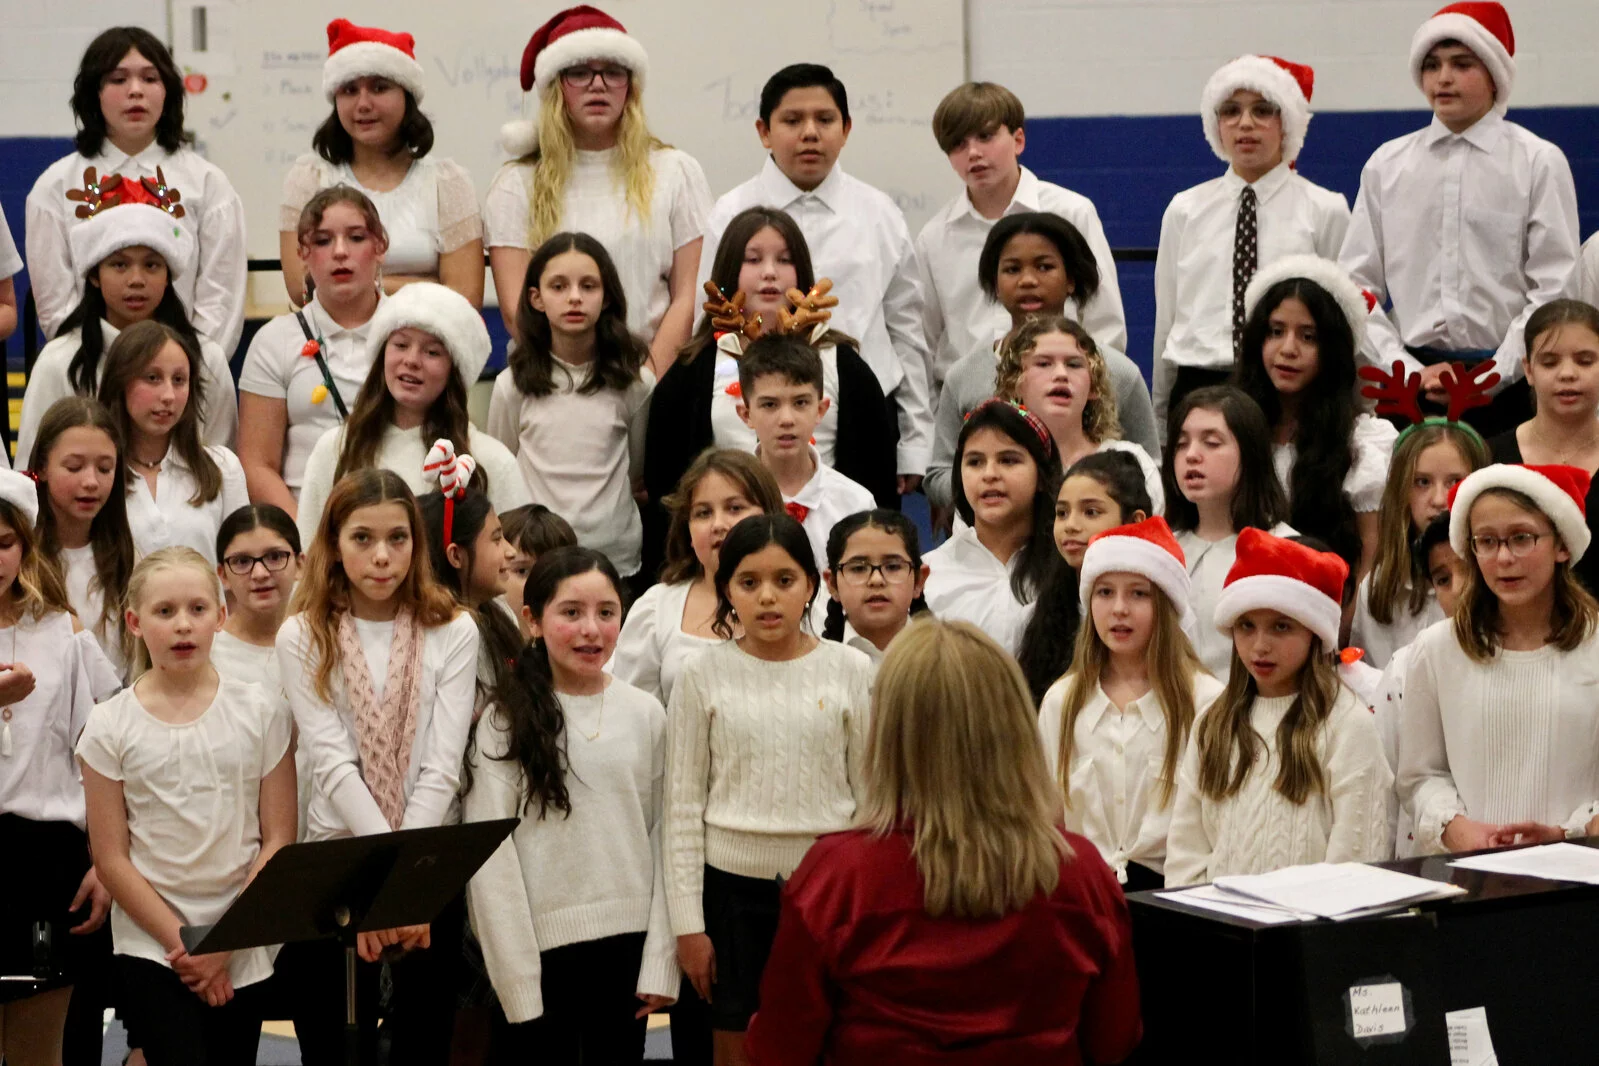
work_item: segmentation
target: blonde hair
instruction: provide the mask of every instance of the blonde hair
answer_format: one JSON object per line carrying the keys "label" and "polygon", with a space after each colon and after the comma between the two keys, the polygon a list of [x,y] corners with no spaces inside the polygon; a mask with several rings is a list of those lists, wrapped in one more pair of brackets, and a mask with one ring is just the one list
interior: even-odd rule
{"label": "blonde hair", "polygon": [[[149,585],[158,573],[187,568],[203,576],[217,606],[221,608],[225,602],[215,567],[193,548],[179,545],[159,549],[142,558],[135,566],[129,579],[124,603],[127,611],[137,614],[146,596]],[[152,662],[146,643],[142,637],[133,638],[133,653],[130,683],[151,668]]]}
{"label": "blonde hair", "polygon": [[1063,315],[1031,315],[1008,333],[1001,343],[996,373],[995,396],[1022,403],[1018,390],[1023,368],[1022,361],[1035,347],[1040,337],[1058,333],[1073,339],[1088,361],[1091,385],[1095,396],[1087,401],[1082,414],[1083,434],[1091,443],[1098,444],[1122,437],[1116,399],[1104,357],[1090,334],[1077,322]]}
{"label": "blonde hair", "polygon": [[[546,88],[540,101],[538,147],[525,160],[535,163],[529,183],[529,228],[527,236],[529,250],[537,247],[560,230],[565,207],[565,195],[577,151],[574,133],[558,78]],[[629,211],[643,224],[649,221],[656,178],[650,153],[655,149],[670,147],[649,133],[637,81],[633,79],[616,130],[616,158],[613,165],[613,176],[623,179]]]}
{"label": "blonde hair", "polygon": [[879,670],[873,692],[871,725],[866,757],[866,794],[856,824],[883,836],[908,823],[912,834],[912,853],[923,881],[925,911],[932,916],[997,917],[1021,909],[1040,894],[1051,895],[1059,883],[1061,862],[1073,854],[1061,830],[1061,797],[1050,778],[1036,730],[1036,717],[1026,681],[1014,661],[993,640],[969,623],[925,619],[912,622],[895,640]]}
{"label": "blonde hair", "polygon": [[[1279,725],[1276,738],[1281,761],[1273,788],[1295,805],[1303,805],[1314,792],[1326,793],[1326,774],[1316,746],[1322,726],[1331,713],[1342,683],[1319,637],[1312,637],[1308,657],[1298,676],[1298,694]],[[1233,648],[1229,680],[1223,693],[1200,719],[1195,731],[1200,763],[1198,781],[1199,792],[1214,800],[1224,800],[1237,794],[1251,774],[1263,743],[1251,720],[1251,710],[1258,693],[1257,684]]]}
{"label": "blonde hair", "polygon": [[[1196,715],[1193,679],[1196,672],[1204,669],[1181,627],[1180,612],[1160,587],[1151,582],[1154,605],[1154,624],[1145,653],[1154,694],[1165,717],[1167,734],[1156,807],[1167,808],[1174,794],[1177,770]],[[1086,703],[1098,690],[1111,653],[1089,617],[1079,627],[1062,710],[1062,723],[1059,744],[1058,778],[1066,803],[1070,807],[1070,777],[1075,724]]]}
{"label": "blonde hair", "polygon": [[71,609],[63,575],[49,556],[43,551],[39,536],[19,508],[8,500],[0,500],[0,525],[11,528],[16,534],[21,551],[19,568],[8,593],[18,608],[19,619],[30,616],[37,622],[52,613],[71,613]]}
{"label": "blonde hair", "polygon": [[1484,442],[1473,432],[1457,424],[1438,422],[1412,427],[1394,450],[1380,506],[1380,524],[1376,557],[1370,575],[1368,602],[1373,619],[1381,625],[1391,625],[1402,602],[1409,614],[1417,615],[1426,607],[1429,584],[1425,576],[1426,560],[1417,558],[1411,547],[1414,539],[1424,531],[1413,529],[1409,495],[1420,456],[1427,449],[1441,442],[1451,443],[1472,472],[1488,464],[1489,456]]}

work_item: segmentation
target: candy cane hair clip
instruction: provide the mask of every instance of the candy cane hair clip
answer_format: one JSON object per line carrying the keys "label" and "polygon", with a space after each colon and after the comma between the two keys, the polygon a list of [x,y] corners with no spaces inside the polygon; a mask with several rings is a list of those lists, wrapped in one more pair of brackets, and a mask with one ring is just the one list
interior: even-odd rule
{"label": "candy cane hair clip", "polygon": [[425,458],[423,469],[424,474],[437,481],[440,492],[444,499],[443,524],[443,541],[446,546],[453,542],[453,529],[454,509],[456,501],[464,496],[478,465],[470,454],[457,455],[452,441],[442,438],[435,441]]}

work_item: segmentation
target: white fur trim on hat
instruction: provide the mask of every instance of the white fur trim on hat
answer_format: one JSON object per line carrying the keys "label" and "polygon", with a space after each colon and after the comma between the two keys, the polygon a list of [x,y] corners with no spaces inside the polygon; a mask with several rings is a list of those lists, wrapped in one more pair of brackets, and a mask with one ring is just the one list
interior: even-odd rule
{"label": "white fur trim on hat", "polygon": [[[38,484],[30,477],[20,472],[8,469],[0,468],[0,499],[13,505],[22,514],[31,529],[37,523],[38,507]],[[26,463],[28,457],[19,457],[19,461]]]}
{"label": "white fur trim on hat", "polygon": [[404,286],[382,302],[373,317],[368,335],[367,348],[369,360],[381,359],[389,335],[402,328],[415,328],[438,338],[448,350],[457,372],[468,389],[477,381],[487,363],[491,350],[491,341],[481,314],[460,294],[440,284],[428,282],[418,282]]}
{"label": "white fur trim on hat", "polygon": [[1282,574],[1259,574],[1235,580],[1225,587],[1216,604],[1214,622],[1219,631],[1228,634],[1239,617],[1252,611],[1265,609],[1279,612],[1303,624],[1321,639],[1325,651],[1336,651],[1341,618],[1341,605],[1306,582]]}
{"label": "white fur trim on hat", "polygon": [[1462,559],[1469,557],[1470,509],[1484,491],[1496,488],[1508,489],[1529,497],[1553,524],[1574,564],[1582,558],[1591,543],[1591,533],[1581,509],[1568,493],[1542,474],[1521,465],[1493,464],[1476,471],[1463,480],[1455,490],[1450,509],[1450,544]]}
{"label": "white fur trim on hat", "polygon": [[1410,45],[1410,64],[1413,80],[1418,89],[1422,89],[1422,65],[1430,50],[1443,40],[1456,40],[1471,50],[1484,64],[1494,81],[1495,99],[1493,110],[1502,117],[1507,112],[1516,74],[1516,62],[1506,49],[1503,43],[1474,18],[1458,12],[1444,12],[1431,17],[1418,28]]}
{"label": "white fur trim on hat", "polygon": [[530,154],[536,149],[538,142],[538,128],[536,123],[527,119],[518,119],[503,124],[500,130],[500,143],[503,150],[513,159],[520,159]]}
{"label": "white fur trim on hat", "polygon": [[131,247],[141,246],[150,248],[162,256],[167,265],[169,280],[180,276],[185,270],[193,237],[183,225],[165,210],[147,203],[126,203],[104,209],[87,219],[71,226],[69,239],[73,272],[80,277],[115,252]]}
{"label": "white fur trim on hat", "polygon": [[1309,104],[1294,77],[1285,69],[1270,59],[1260,55],[1245,55],[1231,61],[1217,70],[1207,82],[1202,93],[1201,116],[1206,139],[1216,156],[1225,162],[1230,162],[1221,139],[1217,109],[1239,89],[1256,92],[1279,108],[1282,116],[1283,159],[1288,162],[1296,160],[1303,146],[1312,114]]}
{"label": "white fur trim on hat", "polygon": [[1160,589],[1183,616],[1191,615],[1191,581],[1185,565],[1165,549],[1141,537],[1108,535],[1093,539],[1085,552],[1079,578],[1080,602],[1084,615],[1088,613],[1093,587],[1098,578],[1108,573],[1132,573],[1146,578]]}
{"label": "white fur trim on hat", "polygon": [[1279,282],[1294,278],[1304,278],[1317,284],[1334,298],[1350,327],[1357,353],[1363,345],[1370,308],[1365,295],[1354,283],[1347,272],[1336,262],[1315,255],[1303,254],[1282,257],[1263,266],[1253,275],[1245,294],[1245,315],[1250,317],[1266,291]]}
{"label": "white fur trim on hat", "polygon": [[420,102],[424,94],[424,71],[419,62],[393,46],[375,41],[360,41],[343,46],[325,60],[323,84],[326,97],[332,102],[341,86],[361,77],[382,77],[408,90],[416,101]]}
{"label": "white fur trim on hat", "polygon": [[538,54],[534,68],[534,95],[540,97],[562,69],[595,60],[609,60],[627,68],[631,73],[633,82],[641,89],[648,72],[648,58],[644,47],[631,35],[614,29],[595,27],[569,32],[555,39]]}

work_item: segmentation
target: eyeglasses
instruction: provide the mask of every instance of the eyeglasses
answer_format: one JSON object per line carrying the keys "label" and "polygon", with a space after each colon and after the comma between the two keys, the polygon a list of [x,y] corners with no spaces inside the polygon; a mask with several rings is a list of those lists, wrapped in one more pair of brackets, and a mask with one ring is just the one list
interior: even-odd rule
{"label": "eyeglasses", "polygon": [[279,572],[285,569],[293,555],[289,550],[275,549],[260,556],[241,554],[230,555],[225,558],[224,563],[231,573],[241,576],[250,574],[258,562],[270,572]]}
{"label": "eyeglasses", "polygon": [[906,558],[894,556],[885,559],[880,563],[874,564],[865,559],[857,558],[846,561],[839,568],[839,572],[846,583],[857,586],[866,585],[874,572],[880,574],[886,584],[903,584],[909,580],[913,569],[912,563]]}
{"label": "eyeglasses", "polygon": [[[1250,104],[1247,110],[1254,121],[1264,123],[1280,115],[1280,107],[1268,101],[1259,100]],[[1239,102],[1228,100],[1216,108],[1216,115],[1221,122],[1230,124],[1240,121],[1246,109]]]}
{"label": "eyeglasses", "polygon": [[1475,555],[1480,558],[1491,558],[1497,554],[1501,545],[1508,546],[1512,556],[1517,558],[1524,557],[1533,551],[1538,541],[1545,537],[1552,537],[1554,533],[1533,533],[1524,531],[1513,533],[1505,537],[1490,535],[1477,535],[1470,538],[1471,547]]}
{"label": "eyeglasses", "polygon": [[595,78],[599,78],[606,88],[617,88],[629,84],[630,72],[627,68],[615,65],[600,67],[592,67],[583,65],[563,69],[560,75],[565,85],[575,89],[586,88],[592,85]]}

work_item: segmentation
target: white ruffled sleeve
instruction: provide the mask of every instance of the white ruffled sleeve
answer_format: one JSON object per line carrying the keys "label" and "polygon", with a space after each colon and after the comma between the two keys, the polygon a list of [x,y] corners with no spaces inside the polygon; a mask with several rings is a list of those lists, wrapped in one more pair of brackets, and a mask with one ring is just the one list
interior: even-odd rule
{"label": "white ruffled sleeve", "polygon": [[1387,479],[1389,463],[1398,433],[1391,423],[1367,414],[1357,416],[1352,438],[1353,463],[1345,479],[1344,488],[1357,514],[1378,511]]}
{"label": "white ruffled sleeve", "polygon": [[483,224],[475,188],[467,171],[452,160],[438,159],[435,164],[437,171],[436,183],[438,203],[439,250],[441,254],[447,254],[483,237]]}
{"label": "white ruffled sleeve", "polygon": [[531,164],[511,163],[502,167],[494,177],[488,190],[483,210],[484,243],[487,248],[504,247],[527,249],[529,225],[529,186],[532,170]]}

